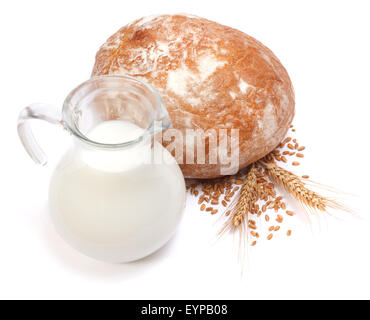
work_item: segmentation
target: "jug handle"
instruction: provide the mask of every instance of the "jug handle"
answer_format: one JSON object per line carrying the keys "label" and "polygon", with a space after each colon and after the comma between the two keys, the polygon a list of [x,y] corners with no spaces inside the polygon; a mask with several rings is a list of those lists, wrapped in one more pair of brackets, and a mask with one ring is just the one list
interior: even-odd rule
{"label": "jug handle", "polygon": [[60,115],[55,108],[49,105],[40,103],[36,103],[28,106],[21,111],[19,115],[18,120],[17,128],[19,137],[25,149],[29,155],[37,164],[44,165],[47,163],[47,157],[37,142],[32,132],[29,122],[29,120],[35,119],[44,120],[52,124],[60,125],[64,127],[63,122]]}

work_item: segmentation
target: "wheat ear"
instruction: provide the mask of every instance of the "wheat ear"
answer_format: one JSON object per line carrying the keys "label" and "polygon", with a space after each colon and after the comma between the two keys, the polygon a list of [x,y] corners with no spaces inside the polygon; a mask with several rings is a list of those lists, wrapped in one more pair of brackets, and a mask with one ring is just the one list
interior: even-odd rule
{"label": "wheat ear", "polygon": [[226,231],[234,230],[238,228],[241,234],[243,234],[245,230],[248,219],[248,215],[253,209],[253,205],[257,197],[257,169],[255,164],[252,164],[244,180],[243,184],[239,193],[237,197],[233,201],[231,205],[231,214],[228,219],[224,226],[220,232],[220,235]]}
{"label": "wheat ear", "polygon": [[268,157],[258,161],[258,163],[264,167],[269,177],[275,184],[284,189],[296,199],[300,202],[303,207],[307,208],[326,212],[328,208],[338,209],[341,210],[348,211],[345,207],[341,205],[332,199],[322,196],[316,192],[309,189],[305,186],[305,184],[300,177],[289,171],[278,166],[275,161]]}

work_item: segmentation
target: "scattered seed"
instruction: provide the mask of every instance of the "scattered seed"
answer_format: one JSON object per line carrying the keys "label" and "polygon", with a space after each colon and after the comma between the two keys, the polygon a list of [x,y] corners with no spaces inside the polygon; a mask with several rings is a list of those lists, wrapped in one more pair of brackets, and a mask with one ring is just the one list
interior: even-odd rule
{"label": "scattered seed", "polygon": [[276,221],[279,223],[282,223],[283,221],[283,217],[281,215],[277,215]]}
{"label": "scattered seed", "polygon": [[296,156],[297,157],[302,158],[305,156],[301,153],[297,153]]}
{"label": "scattered seed", "polygon": [[293,231],[289,230],[287,232],[287,236],[291,236],[292,232]]}
{"label": "scattered seed", "polygon": [[[199,182],[193,182],[186,187],[190,194],[198,197],[197,201],[201,211],[206,211],[212,214],[217,214],[219,210],[214,207],[220,204],[225,208],[225,216],[231,216],[234,220],[233,209],[228,208],[234,199],[237,192],[244,189],[245,182],[245,178],[247,170],[243,170],[236,175],[217,179]],[[286,210],[287,206],[282,196],[277,195],[275,184],[271,182],[267,173],[266,169],[261,166],[256,165],[256,191],[257,195],[253,202],[249,203],[246,209],[247,214],[243,216],[237,221],[232,221],[235,228],[245,221],[253,238],[260,238],[257,229],[257,224],[255,220],[247,219],[247,217],[260,217],[264,214],[264,220],[268,222],[273,218],[266,214],[268,209],[276,211],[275,218],[279,224],[283,222],[283,216],[278,213],[281,208],[289,216],[295,215],[292,211]],[[301,151],[305,150],[305,147],[299,145],[297,140],[287,136],[271,154],[265,157],[271,161],[290,163],[294,166],[301,165],[298,161],[289,160],[289,157],[294,156],[298,158],[304,158],[304,154]],[[273,233],[281,229],[281,225],[279,225],[274,221],[275,226],[270,226],[267,238],[270,240],[273,238]],[[308,179],[309,175],[303,175],[301,179]],[[257,241],[252,241],[251,246],[256,245]],[[288,230],[287,235],[290,236],[292,230]]]}
{"label": "scattered seed", "polygon": [[272,203],[266,208],[271,209],[273,209],[275,205],[276,204]]}

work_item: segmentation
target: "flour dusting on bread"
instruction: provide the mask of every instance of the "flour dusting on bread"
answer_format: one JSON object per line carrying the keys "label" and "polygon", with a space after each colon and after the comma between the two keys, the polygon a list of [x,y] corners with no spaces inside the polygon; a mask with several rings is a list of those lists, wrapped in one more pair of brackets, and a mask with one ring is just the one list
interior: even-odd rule
{"label": "flour dusting on bread", "polygon": [[[112,74],[128,74],[147,82],[157,90],[165,103],[172,121],[173,127],[184,131],[188,128],[215,129],[239,129],[240,149],[240,168],[244,167],[262,157],[273,149],[281,141],[289,127],[294,114],[294,91],[287,72],[273,53],[260,42],[242,32],[196,16],[182,14],[153,16],[142,18],[122,28],[103,45],[97,54],[93,75]],[[219,175],[219,165],[207,164],[182,164],[181,168],[186,177],[211,178]]]}

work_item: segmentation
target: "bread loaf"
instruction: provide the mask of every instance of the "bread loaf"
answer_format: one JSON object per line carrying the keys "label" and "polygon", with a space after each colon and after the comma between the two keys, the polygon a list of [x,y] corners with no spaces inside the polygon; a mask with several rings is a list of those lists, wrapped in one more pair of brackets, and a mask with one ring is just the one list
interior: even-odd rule
{"label": "bread loaf", "polygon": [[[275,55],[266,47],[255,39],[242,32],[199,17],[186,15],[162,15],[143,18],[125,26],[109,38],[97,53],[92,75],[120,74],[133,76],[145,81],[154,87],[160,94],[167,108],[172,121],[172,127],[185,132],[186,129],[239,129],[239,168],[243,168],[272,151],[284,138],[293,118],[295,103],[293,87],[287,72]],[[222,175],[220,169],[221,165],[207,162],[203,164],[186,163],[185,157],[178,160],[185,177],[192,178],[213,178]],[[207,155],[212,150],[206,149]]]}

